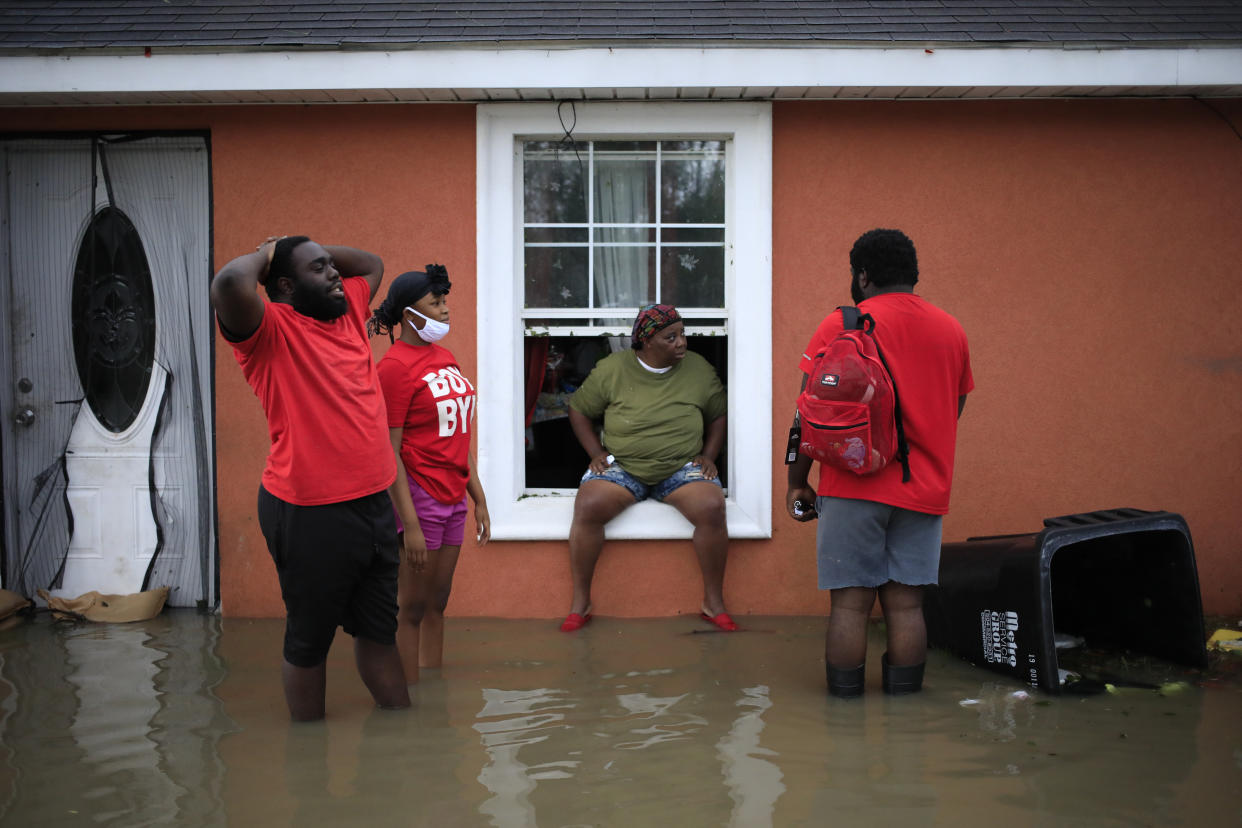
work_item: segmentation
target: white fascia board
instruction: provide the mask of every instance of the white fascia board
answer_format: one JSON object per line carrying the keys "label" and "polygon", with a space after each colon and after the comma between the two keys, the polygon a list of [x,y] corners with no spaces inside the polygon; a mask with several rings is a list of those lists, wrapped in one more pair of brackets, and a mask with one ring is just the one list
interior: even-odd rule
{"label": "white fascia board", "polygon": [[0,93],[66,93],[385,89],[513,89],[561,88],[570,77],[578,89],[682,87],[969,87],[978,85],[1020,87],[1237,85],[1242,82],[1242,48],[969,48],[667,48],[453,49],[380,52],[252,52],[134,55],[76,55],[0,57]]}

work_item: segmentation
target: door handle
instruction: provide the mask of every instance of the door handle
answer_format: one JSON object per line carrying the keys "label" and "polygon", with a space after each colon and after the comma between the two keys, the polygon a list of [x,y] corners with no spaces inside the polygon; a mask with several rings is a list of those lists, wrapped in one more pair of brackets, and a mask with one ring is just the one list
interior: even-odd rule
{"label": "door handle", "polygon": [[15,423],[20,426],[28,426],[34,423],[36,416],[35,412],[29,408],[24,408],[17,413],[15,417]]}

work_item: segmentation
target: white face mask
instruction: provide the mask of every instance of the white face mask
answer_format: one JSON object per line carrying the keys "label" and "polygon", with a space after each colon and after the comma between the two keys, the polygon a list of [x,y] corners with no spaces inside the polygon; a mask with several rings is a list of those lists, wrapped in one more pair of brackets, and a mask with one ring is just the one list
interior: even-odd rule
{"label": "white face mask", "polygon": [[405,307],[406,310],[425,320],[425,326],[420,330],[411,320],[406,320],[415,331],[420,338],[427,342],[435,342],[443,338],[449,332],[450,327],[449,323],[433,320],[411,307]]}

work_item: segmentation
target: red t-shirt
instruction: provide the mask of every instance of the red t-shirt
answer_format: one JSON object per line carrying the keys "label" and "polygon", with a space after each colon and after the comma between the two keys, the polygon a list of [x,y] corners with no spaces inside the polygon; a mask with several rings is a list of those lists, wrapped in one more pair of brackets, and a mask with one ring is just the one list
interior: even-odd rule
{"label": "red t-shirt", "polygon": [[[862,301],[858,308],[875,319],[875,338],[885,358],[897,388],[909,452],[911,480],[903,484],[901,464],[895,461],[873,476],[860,476],[821,464],[817,494],[828,496],[868,500],[929,514],[947,514],[951,489],[959,399],[974,388],[966,336],[957,319],[914,294],[887,292]],[[822,350],[844,327],[840,311],[834,311],[822,321],[801,358],[800,369],[809,374],[813,355]]]}
{"label": "red t-shirt", "polygon": [[469,475],[470,432],[477,398],[474,387],[462,374],[451,352],[435,343],[417,347],[397,340],[380,361],[378,372],[386,403],[388,428],[402,428],[401,457],[407,473],[439,503],[458,504],[465,496]]}
{"label": "red t-shirt", "polygon": [[299,313],[289,304],[267,302],[259,328],[246,340],[231,343],[244,375],[258,397],[267,417],[271,445],[261,485],[276,497],[296,505],[318,505],[348,501],[384,490],[396,479],[396,464],[385,424],[384,405],[365,328],[371,289],[364,278],[355,277],[342,280],[349,308],[345,315],[326,323]]}

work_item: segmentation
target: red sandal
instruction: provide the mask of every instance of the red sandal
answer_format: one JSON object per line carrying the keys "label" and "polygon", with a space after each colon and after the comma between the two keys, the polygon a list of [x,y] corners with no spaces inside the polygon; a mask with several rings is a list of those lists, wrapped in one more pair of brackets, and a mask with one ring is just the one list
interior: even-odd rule
{"label": "red sandal", "polygon": [[590,622],[592,616],[589,610],[584,614],[570,612],[560,626],[560,631],[565,632],[573,632],[579,630]]}
{"label": "red sandal", "polygon": [[739,631],[739,627],[732,619],[727,612],[722,612],[715,616],[709,616],[705,610],[699,614],[702,619],[716,626],[719,630],[727,632]]}

